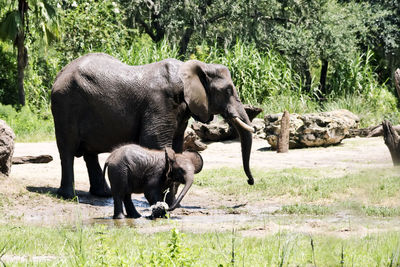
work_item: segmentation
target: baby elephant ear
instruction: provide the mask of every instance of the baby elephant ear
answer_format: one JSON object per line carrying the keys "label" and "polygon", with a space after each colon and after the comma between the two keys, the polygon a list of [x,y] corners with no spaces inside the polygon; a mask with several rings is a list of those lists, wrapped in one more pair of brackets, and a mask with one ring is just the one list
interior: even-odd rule
{"label": "baby elephant ear", "polygon": [[176,159],[175,153],[173,149],[169,147],[165,147],[165,151],[166,163],[167,176],[168,176],[172,169],[172,165],[175,163]]}
{"label": "baby elephant ear", "polygon": [[180,68],[179,73],[180,77],[183,82],[184,86],[184,97],[185,101],[188,105],[191,112],[197,116],[200,120],[204,122],[208,121],[210,116],[208,110],[209,106],[208,102],[207,91],[205,87],[207,83],[206,75],[204,71],[205,63],[195,60],[190,60],[182,64]]}
{"label": "baby elephant ear", "polygon": [[194,173],[196,174],[200,172],[202,170],[203,166],[203,160],[200,154],[196,151],[187,151],[183,152],[183,154],[184,156],[190,159],[194,167]]}

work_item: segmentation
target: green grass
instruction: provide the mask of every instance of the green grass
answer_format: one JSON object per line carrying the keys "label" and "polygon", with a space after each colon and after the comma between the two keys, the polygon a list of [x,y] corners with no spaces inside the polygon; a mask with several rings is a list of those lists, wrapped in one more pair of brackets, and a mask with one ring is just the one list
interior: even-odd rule
{"label": "green grass", "polygon": [[337,177],[334,173],[324,169],[293,168],[281,170],[276,170],[267,172],[256,169],[253,174],[256,178],[254,186],[247,186],[245,183],[245,177],[242,169],[224,168],[219,169],[203,170],[200,174],[196,175],[195,184],[201,187],[209,187],[224,195],[253,196],[259,198],[260,196],[269,197],[278,197],[282,196],[299,199],[303,201],[334,200],[341,200],[344,194],[350,198],[361,198],[367,196],[372,203],[378,204],[382,201],[388,198],[397,199],[400,195],[400,179],[396,169],[367,169]]}
{"label": "green grass", "polygon": [[[307,266],[311,265],[324,266],[339,266],[343,260],[343,266],[397,266],[399,262],[400,236],[399,232],[391,232],[343,239],[331,236],[300,234],[295,234],[283,231],[263,237],[244,237],[234,231],[221,233],[207,233],[201,234],[183,233],[174,228],[168,232],[162,232],[150,234],[141,234],[132,228],[109,228],[99,225],[84,227],[69,228],[19,227],[4,224],[0,229],[0,247],[6,255],[21,255],[28,256],[28,262],[4,262],[9,266],[19,265],[38,266],[188,266],[231,266],[235,265],[244,266]],[[34,256],[53,256],[50,260],[41,262],[29,262],[29,258]]]}
{"label": "green grass", "polygon": [[247,186],[242,169],[222,168],[220,169],[204,170],[196,176],[195,181],[196,186],[212,189],[224,198],[229,196],[244,197],[250,201],[272,199],[280,199],[284,204],[279,213],[298,214],[313,214],[317,215],[332,214],[337,210],[347,206],[356,213],[371,216],[400,216],[400,207],[398,203],[400,196],[400,182],[398,169],[366,169],[340,176],[331,171],[324,169],[309,169],[295,168],[265,172],[257,169],[253,173],[256,178],[254,186]]}
{"label": "green grass", "polygon": [[297,203],[293,205],[283,205],[281,209],[276,212],[277,213],[292,214],[298,214],[317,215],[325,215],[333,213],[332,207],[323,205],[319,205],[299,204]]}

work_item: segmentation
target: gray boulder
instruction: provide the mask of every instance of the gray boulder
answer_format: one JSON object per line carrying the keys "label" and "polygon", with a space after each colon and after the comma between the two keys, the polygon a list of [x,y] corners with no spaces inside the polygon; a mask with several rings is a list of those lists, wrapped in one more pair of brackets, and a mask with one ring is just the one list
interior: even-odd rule
{"label": "gray boulder", "polygon": [[8,176],[11,170],[12,161],[12,157],[14,152],[14,143],[15,135],[12,129],[2,120],[0,120],[0,175],[7,176]]}
{"label": "gray boulder", "polygon": [[[308,147],[327,146],[340,143],[349,133],[350,129],[358,128],[359,118],[348,110],[343,109],[327,112],[306,114],[302,115],[298,114],[290,114],[289,148],[299,148]],[[278,136],[280,128],[282,113],[278,114],[266,115],[264,119],[265,125],[264,132],[265,130],[266,139],[273,149],[276,149]]]}
{"label": "gray boulder", "polygon": [[[237,131],[235,130],[234,126],[222,119],[216,116],[213,121],[207,124],[196,121],[192,123],[191,127],[195,132],[201,139],[203,141],[217,141],[232,140],[238,137]],[[258,114],[262,112],[262,109],[257,107],[246,104],[244,108],[248,116],[250,121],[253,121]],[[258,125],[257,127],[263,127]]]}
{"label": "gray boulder", "polygon": [[199,136],[195,133],[193,129],[189,128],[187,128],[184,135],[184,142],[183,149],[186,150],[202,151],[206,149],[207,147],[207,145],[201,142]]}

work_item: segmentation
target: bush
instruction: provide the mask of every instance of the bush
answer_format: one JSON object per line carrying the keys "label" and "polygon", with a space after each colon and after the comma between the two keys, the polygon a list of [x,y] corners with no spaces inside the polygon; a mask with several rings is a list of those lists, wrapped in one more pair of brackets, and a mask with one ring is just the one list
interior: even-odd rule
{"label": "bush", "polygon": [[0,68],[0,103],[9,104],[18,104],[17,78],[17,66],[16,57],[15,53],[11,52],[12,50],[11,45],[4,43],[0,42],[0,63],[1,61]]}
{"label": "bush", "polygon": [[380,83],[378,77],[373,68],[373,54],[369,49],[366,54],[358,54],[348,60],[347,64],[343,64],[336,66],[330,80],[330,84],[333,88],[332,92],[324,106],[324,110],[330,110],[342,108],[347,109],[360,116],[361,122],[361,126],[365,127],[378,124],[384,119],[390,119],[394,123],[399,123],[400,114],[397,108],[397,100],[395,96],[389,89],[385,83]]}
{"label": "bush", "polygon": [[267,104],[274,101],[275,98],[282,95],[291,96],[295,96],[300,99],[302,92],[301,87],[302,83],[300,78],[293,70],[287,60],[276,51],[272,49],[262,52],[258,51],[254,44],[248,44],[238,41],[231,49],[221,50],[215,47],[208,47],[204,45],[197,47],[196,52],[190,56],[193,59],[198,59],[210,63],[215,63],[222,64],[228,67],[231,73],[235,85],[243,102],[255,104]]}
{"label": "bush", "polygon": [[5,121],[13,130],[16,135],[16,141],[19,142],[37,141],[50,140],[54,140],[54,127],[53,123],[52,118],[49,112],[40,116],[32,112],[28,106],[22,107],[20,111],[15,110],[12,106],[8,105],[0,105],[0,118]]}

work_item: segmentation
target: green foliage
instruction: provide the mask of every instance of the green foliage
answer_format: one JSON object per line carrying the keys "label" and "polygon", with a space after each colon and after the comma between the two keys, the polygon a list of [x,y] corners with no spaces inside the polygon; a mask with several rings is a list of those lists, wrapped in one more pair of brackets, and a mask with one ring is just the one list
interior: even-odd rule
{"label": "green foliage", "polygon": [[0,119],[4,120],[13,130],[16,135],[16,142],[35,141],[54,140],[54,127],[53,123],[52,118],[49,111],[45,114],[43,113],[41,117],[32,112],[28,106],[24,106],[17,112],[12,106],[8,105],[0,105]]}
{"label": "green foliage", "polygon": [[27,68],[26,75],[27,78],[24,83],[25,87],[27,103],[30,109],[39,116],[48,116],[50,108],[50,94],[53,81],[57,73],[57,65],[54,59],[41,55],[32,56]]}
{"label": "green foliage", "polygon": [[0,103],[6,104],[15,104],[18,102],[17,95],[17,85],[16,87],[17,79],[17,69],[16,64],[17,66],[16,60],[15,53],[13,53],[11,48],[9,44],[0,42],[0,63],[1,61],[0,68]]}
{"label": "green foliage", "polygon": [[261,52],[257,50],[254,44],[245,44],[239,40],[231,49],[221,50],[216,47],[209,47],[206,45],[198,46],[195,53],[191,55],[191,58],[201,60],[210,63],[215,63],[222,64],[228,67],[231,73],[232,78],[241,98],[244,102],[256,104],[257,103],[262,104],[267,103],[279,96],[283,95],[288,96],[301,97],[301,79],[292,69],[289,63],[275,50],[269,50],[265,52]]}
{"label": "green foliage", "polygon": [[299,204],[297,203],[293,205],[285,205],[279,210],[275,213],[294,214],[298,214],[317,215],[324,215],[332,213],[332,210],[327,206],[317,205]]}
{"label": "green foliage", "polygon": [[132,65],[140,65],[152,63],[158,61],[169,58],[179,58],[178,54],[178,50],[176,46],[172,46],[167,43],[167,41],[163,41],[157,44],[151,42],[148,37],[144,36],[136,38],[135,42],[132,42],[128,49],[121,48],[119,51],[116,51],[115,56],[125,63]]}
{"label": "green foliage", "polygon": [[[267,3],[261,0],[241,1],[191,1],[174,5],[160,0],[150,2],[126,0],[116,1],[76,1],[35,1],[35,8],[31,10],[32,23],[28,26],[27,47],[30,55],[24,82],[29,109],[40,116],[48,114],[51,87],[57,72],[73,59],[90,52],[106,52],[131,65],[145,64],[171,57],[183,60],[192,58],[207,62],[224,64],[229,68],[242,101],[263,107],[266,114],[286,111],[300,113],[323,111],[341,108],[347,108],[361,117],[361,127],[379,123],[384,118],[389,118],[396,124],[400,118],[396,99],[388,81],[388,74],[382,76],[382,66],[387,63],[393,65],[396,57],[383,61],[382,52],[396,55],[398,47],[396,43],[398,19],[395,15],[398,10],[388,8],[394,4],[387,0],[380,5],[375,2],[334,1],[316,0],[306,2],[273,0]],[[4,104],[16,104],[17,100],[15,51],[10,50],[11,44],[0,43],[0,81],[0,102]],[[314,97],[319,94],[318,85],[323,60],[329,60],[325,101],[319,104]],[[8,1],[1,4],[0,18],[5,18],[8,11],[16,9],[16,2]],[[62,38],[54,48],[47,48],[46,41],[62,32]],[[188,33],[188,53],[181,55],[181,42]],[[385,47],[381,49],[376,44],[385,37]],[[153,37],[159,32],[159,25],[161,37],[155,43]],[[144,25],[151,25],[152,33],[147,32]],[[43,20],[36,20],[40,14],[47,14]],[[55,20],[57,12],[61,20]],[[52,8],[58,3],[58,9]]]}
{"label": "green foliage", "polygon": [[0,17],[0,39],[4,41],[8,41],[14,45],[17,49],[17,56],[18,60],[17,69],[18,73],[17,78],[17,82],[19,98],[19,104],[25,105],[24,73],[28,60],[28,49],[27,40],[39,44],[43,47],[47,47],[48,44],[58,39],[59,35],[58,27],[58,19],[55,7],[46,0],[39,1],[37,0],[21,0],[17,1],[8,1],[2,4],[7,8],[8,12]]}
{"label": "green foliage", "polygon": [[399,123],[399,112],[397,108],[397,98],[391,93],[386,85],[379,82],[377,75],[373,69],[373,53],[369,49],[366,54],[355,55],[348,59],[345,64],[337,64],[329,82],[330,85],[333,89],[328,101],[325,105],[325,109],[330,110],[340,108],[345,108],[359,115],[361,119],[361,125],[366,127],[371,125],[380,123],[383,118],[392,119],[395,123]]}
{"label": "green foliage", "polygon": [[73,1],[71,0],[66,2],[61,14],[61,30],[63,34],[62,40],[58,44],[56,48],[59,54],[60,62],[61,67],[65,65],[74,59],[89,52],[103,52],[113,55],[121,49],[128,47],[131,39],[130,35],[132,32],[128,31],[122,23],[123,19],[120,6],[115,2],[110,0],[104,1],[97,1],[93,0],[87,1]]}

